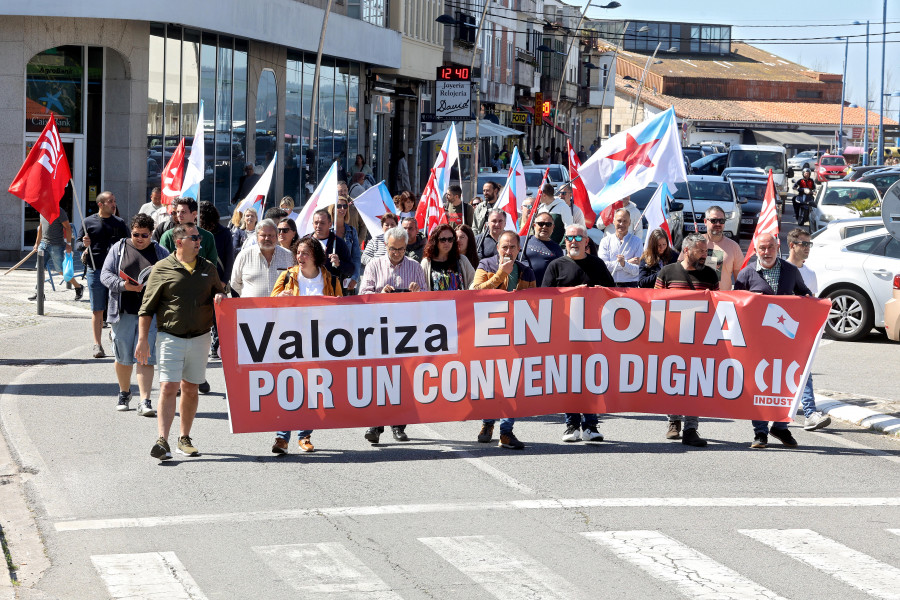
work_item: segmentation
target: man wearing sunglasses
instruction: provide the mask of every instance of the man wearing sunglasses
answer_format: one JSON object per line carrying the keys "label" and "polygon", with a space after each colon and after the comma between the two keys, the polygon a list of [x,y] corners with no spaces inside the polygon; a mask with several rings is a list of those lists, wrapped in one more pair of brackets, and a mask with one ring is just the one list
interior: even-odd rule
{"label": "man wearing sunglasses", "polygon": [[160,391],[157,419],[159,437],[151,449],[151,456],[161,460],[172,459],[168,438],[175,413],[177,391],[181,390],[180,411],[180,434],[176,451],[187,456],[198,456],[200,451],[193,445],[190,435],[192,424],[197,410],[199,385],[206,381],[206,367],[211,340],[210,332],[214,319],[214,305],[224,299],[225,285],[220,281],[216,265],[199,256],[201,237],[195,225],[181,223],[172,230],[176,251],[157,263],[153,268],[147,281],[145,293],[139,312],[139,332],[135,357],[140,365],[147,365],[151,356],[149,338],[152,321],[156,317],[158,329],[158,352]]}
{"label": "man wearing sunglasses", "polygon": [[737,276],[744,259],[743,254],[738,243],[724,235],[724,226],[726,221],[725,211],[720,206],[712,206],[705,211],[707,250],[708,256],[705,264],[716,271],[720,281],[720,290],[727,291],[733,289],[733,278]]}
{"label": "man wearing sunglasses", "polygon": [[[772,234],[762,234],[755,239],[756,263],[751,263],[739,273],[734,286],[734,290],[744,290],[767,295],[781,295],[814,296],[807,286],[799,269],[793,264],[778,257],[778,241]],[[769,433],[787,447],[794,448],[798,445],[789,430],[787,423],[774,422],[770,430],[768,421],[752,421],[755,436],[750,448],[767,448]],[[799,236],[794,235],[795,245],[802,247]],[[806,243],[810,243],[807,235]],[[796,251],[799,259],[800,252]]]}
{"label": "man wearing sunglasses", "polygon": [[[551,262],[543,276],[542,287],[571,287],[590,286],[614,287],[615,283],[604,261],[594,255],[587,253],[588,239],[585,225],[573,224],[565,228],[566,255]],[[591,441],[598,442],[604,439],[597,429],[599,421],[598,415],[594,413],[566,413],[566,429],[562,438],[564,442]]]}
{"label": "man wearing sunglasses", "polygon": [[553,242],[551,238],[554,228],[554,220],[549,213],[539,213],[534,217],[532,234],[527,236],[524,242],[520,260],[534,271],[536,282],[541,285],[546,271],[551,262],[565,254],[558,243]]}

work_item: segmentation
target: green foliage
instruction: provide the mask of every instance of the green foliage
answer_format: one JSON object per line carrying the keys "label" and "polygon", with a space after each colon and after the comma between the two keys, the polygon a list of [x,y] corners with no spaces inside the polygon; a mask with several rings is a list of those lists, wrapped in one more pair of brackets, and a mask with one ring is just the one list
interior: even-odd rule
{"label": "green foliage", "polygon": [[871,199],[858,199],[850,202],[847,206],[852,209],[858,212],[860,217],[866,217],[881,216],[881,205],[877,200]]}

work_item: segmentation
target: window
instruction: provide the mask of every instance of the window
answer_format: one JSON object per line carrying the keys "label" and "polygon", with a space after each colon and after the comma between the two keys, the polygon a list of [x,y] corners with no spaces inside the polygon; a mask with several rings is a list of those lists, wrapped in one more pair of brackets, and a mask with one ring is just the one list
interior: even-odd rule
{"label": "window", "polygon": [[900,242],[892,237],[891,237],[885,247],[885,257],[893,259],[900,259]]}
{"label": "window", "polygon": [[823,92],[821,91],[812,90],[798,89],[796,95],[797,98],[816,98],[821,99],[823,96]]}
{"label": "window", "polygon": [[489,80],[491,79],[491,73],[492,57],[493,39],[491,34],[486,27],[483,33],[483,59],[485,71],[481,76]]}
{"label": "window", "polygon": [[874,250],[878,247],[885,238],[891,236],[875,236],[865,240],[851,244],[846,247],[848,251],[868,254],[872,254]]}
{"label": "window", "polygon": [[514,45],[512,41],[507,41],[507,57],[506,80],[507,84],[512,84],[512,74],[514,66]]}
{"label": "window", "polygon": [[499,30],[495,36],[496,49],[495,52],[495,67],[499,70],[501,66],[502,48],[502,41],[501,36]]}

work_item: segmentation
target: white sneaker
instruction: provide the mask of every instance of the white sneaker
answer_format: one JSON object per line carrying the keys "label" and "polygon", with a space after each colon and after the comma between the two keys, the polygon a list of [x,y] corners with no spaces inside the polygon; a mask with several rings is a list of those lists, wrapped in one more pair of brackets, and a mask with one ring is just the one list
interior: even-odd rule
{"label": "white sneaker", "polygon": [[598,432],[597,428],[593,426],[587,427],[582,431],[582,440],[590,442],[599,442],[604,440],[604,436]]}
{"label": "white sneaker", "polygon": [[152,408],[150,399],[144,399],[139,403],[137,413],[139,416],[152,417],[156,417],[156,410]]}
{"label": "white sneaker", "polygon": [[804,430],[808,431],[812,431],[826,427],[831,424],[831,418],[818,411],[815,412],[805,419]]}
{"label": "white sneaker", "polygon": [[580,429],[576,426],[568,426],[562,438],[563,442],[577,442],[581,440],[581,433]]}

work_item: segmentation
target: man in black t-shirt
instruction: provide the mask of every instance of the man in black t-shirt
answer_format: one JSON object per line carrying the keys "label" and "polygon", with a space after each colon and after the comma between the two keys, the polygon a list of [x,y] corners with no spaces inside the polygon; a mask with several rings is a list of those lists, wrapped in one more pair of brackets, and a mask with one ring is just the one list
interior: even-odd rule
{"label": "man in black t-shirt", "polygon": [[564,252],[558,243],[554,243],[551,238],[554,228],[553,216],[548,213],[539,213],[534,216],[532,235],[526,236],[523,243],[520,260],[534,271],[537,284],[542,285],[544,275],[549,265],[555,260],[563,256]]}
{"label": "man in black t-shirt", "polygon": [[[703,234],[690,234],[682,243],[682,260],[663,267],[658,274],[655,289],[699,290],[719,291],[719,280],[715,269],[705,265],[709,243]],[[706,447],[707,441],[699,437],[697,430],[699,421],[697,416],[668,415],[667,439],[679,439],[682,421],[684,421],[684,432],[681,437],[683,444],[696,447]]]}
{"label": "man in black t-shirt", "polygon": [[[565,230],[566,255],[551,262],[544,275],[541,287],[558,287],[593,286],[614,287],[615,283],[604,262],[595,255],[587,254],[588,239],[586,228],[579,224],[571,224]],[[566,442],[589,441],[601,442],[604,438],[597,428],[599,421],[598,415],[594,413],[566,413],[566,429],[562,439]],[[540,216],[548,216],[546,212]]]}

